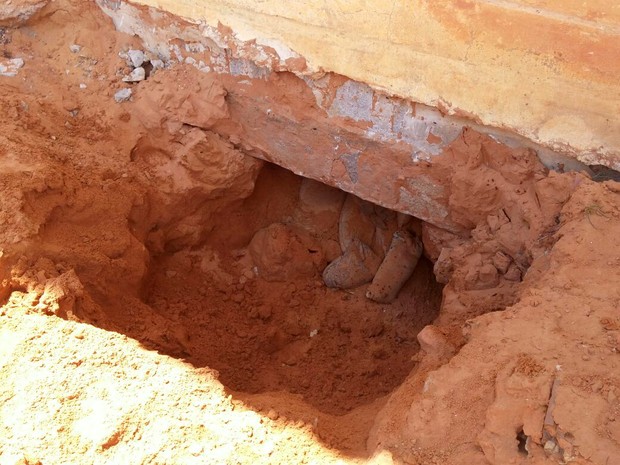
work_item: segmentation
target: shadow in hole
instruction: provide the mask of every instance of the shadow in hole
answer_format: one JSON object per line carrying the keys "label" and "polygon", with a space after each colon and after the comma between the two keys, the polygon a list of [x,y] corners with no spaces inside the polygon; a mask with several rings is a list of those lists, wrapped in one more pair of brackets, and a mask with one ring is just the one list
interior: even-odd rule
{"label": "shadow in hole", "polygon": [[436,318],[440,306],[442,287],[435,282],[431,263],[424,258],[393,304],[378,304],[365,299],[365,286],[349,291],[332,290],[312,279],[290,283],[268,283],[258,278],[248,281],[233,293],[205,280],[190,257],[197,252],[182,252],[160,258],[152,264],[145,288],[147,308],[171,322],[172,331],[154,332],[128,322],[125,327],[117,318],[114,329],[140,341],[146,347],[186,361],[197,367],[206,367],[219,371],[219,379],[236,400],[270,418],[304,427],[326,446],[350,455],[365,456],[367,435],[386,396],[401,384],[414,367],[413,358],[418,352],[417,333]]}

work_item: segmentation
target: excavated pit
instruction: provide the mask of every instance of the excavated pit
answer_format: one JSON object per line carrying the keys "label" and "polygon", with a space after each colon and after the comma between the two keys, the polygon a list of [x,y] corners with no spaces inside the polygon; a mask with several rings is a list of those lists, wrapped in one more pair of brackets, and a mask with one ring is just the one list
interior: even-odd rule
{"label": "excavated pit", "polygon": [[[389,393],[402,382],[415,365],[412,359],[418,351],[417,333],[436,318],[440,306],[442,286],[435,281],[431,263],[424,258],[392,304],[376,304],[365,297],[366,285],[344,290],[327,288],[320,277],[324,266],[342,253],[338,239],[340,213],[347,194],[311,180],[304,179],[274,165],[265,165],[259,174],[254,192],[246,199],[223,212],[208,227],[203,244],[193,247],[153,254],[141,294],[144,302],[162,317],[174,321],[178,345],[172,350],[161,344],[155,347],[165,352],[185,359],[196,366],[217,369],[222,382],[231,390],[252,393],[283,391],[302,395],[305,401],[322,411],[340,415]],[[395,212],[354,199],[358,203],[370,208],[370,215],[344,234],[375,236],[375,231],[364,230],[368,219],[377,231],[391,236],[389,229],[397,226]],[[252,238],[262,229],[270,234],[265,250],[252,249]],[[421,224],[412,219],[407,226],[420,233]]]}

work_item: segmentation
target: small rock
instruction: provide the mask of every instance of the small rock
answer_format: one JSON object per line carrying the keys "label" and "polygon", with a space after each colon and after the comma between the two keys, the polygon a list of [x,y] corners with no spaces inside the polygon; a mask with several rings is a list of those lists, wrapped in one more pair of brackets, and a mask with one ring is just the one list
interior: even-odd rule
{"label": "small rock", "polygon": [[267,417],[272,420],[274,421],[278,419],[279,418],[279,414],[275,411],[276,410],[270,409],[267,414]]}
{"label": "small rock", "polygon": [[132,94],[132,90],[129,88],[125,88],[118,91],[114,94],[114,100],[118,103],[120,103],[125,102],[130,100]]}
{"label": "small rock", "polygon": [[138,82],[142,81],[146,79],[146,74],[145,69],[141,67],[137,67],[129,74],[131,75],[125,76],[122,80],[125,82]]}
{"label": "small rock", "polygon": [[552,439],[549,439],[544,445],[544,450],[550,453],[556,453],[560,450],[556,442]]}
{"label": "small rock", "polygon": [[0,62],[0,76],[13,77],[17,75],[18,70],[24,66],[24,60],[21,58],[15,58],[7,60],[6,62]]}
{"label": "small rock", "polygon": [[79,86],[80,89],[86,89],[87,87],[88,86],[84,83],[80,83]]}
{"label": "small rock", "polygon": [[130,63],[134,68],[138,68],[141,67],[146,60],[146,57],[143,51],[139,50],[132,49],[127,52],[127,55]]}
{"label": "small rock", "polygon": [[455,348],[448,340],[444,334],[436,326],[428,325],[418,333],[417,338],[421,348],[425,352],[430,355],[439,357],[450,356],[454,354]]}
{"label": "small rock", "polygon": [[82,48],[83,47],[77,44],[73,44],[69,46],[70,51],[73,53],[79,53],[81,50]]}
{"label": "small rock", "polygon": [[155,60],[151,60],[151,64],[153,67],[153,69],[163,69],[165,66],[164,62],[161,60],[157,59]]}

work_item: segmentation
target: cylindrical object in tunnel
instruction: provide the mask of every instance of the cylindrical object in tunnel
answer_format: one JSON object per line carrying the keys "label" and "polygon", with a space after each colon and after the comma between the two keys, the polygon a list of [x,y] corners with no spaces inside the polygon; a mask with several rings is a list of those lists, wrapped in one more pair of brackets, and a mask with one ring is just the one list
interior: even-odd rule
{"label": "cylindrical object in tunnel", "polygon": [[406,231],[401,230],[394,233],[391,244],[386,256],[367,290],[366,297],[374,301],[381,303],[390,303],[395,299],[403,286],[411,276],[423,252],[423,245],[419,238]]}
{"label": "cylindrical object in tunnel", "polygon": [[323,273],[323,279],[326,285],[332,288],[347,289],[359,286],[371,281],[380,266],[381,260],[372,250],[369,246],[354,238],[349,245],[345,253],[327,266]]}

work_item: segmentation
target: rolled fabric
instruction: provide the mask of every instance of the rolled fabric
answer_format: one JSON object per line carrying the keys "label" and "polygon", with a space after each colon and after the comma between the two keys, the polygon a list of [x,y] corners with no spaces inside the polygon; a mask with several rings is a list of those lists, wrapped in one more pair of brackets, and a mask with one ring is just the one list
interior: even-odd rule
{"label": "rolled fabric", "polygon": [[327,266],[323,273],[323,279],[327,287],[343,289],[353,288],[371,281],[379,267],[381,260],[372,250],[369,246],[354,238],[344,254],[336,259]]}
{"label": "rolled fabric", "polygon": [[385,257],[366,292],[366,297],[374,301],[381,303],[390,303],[396,298],[400,290],[411,276],[423,252],[423,245],[419,238],[406,231],[401,230],[394,233],[390,247]]}

